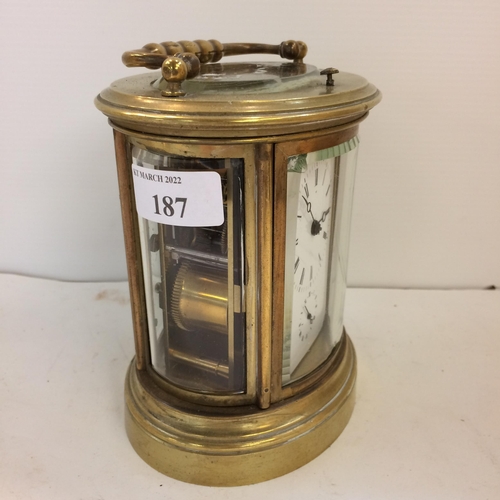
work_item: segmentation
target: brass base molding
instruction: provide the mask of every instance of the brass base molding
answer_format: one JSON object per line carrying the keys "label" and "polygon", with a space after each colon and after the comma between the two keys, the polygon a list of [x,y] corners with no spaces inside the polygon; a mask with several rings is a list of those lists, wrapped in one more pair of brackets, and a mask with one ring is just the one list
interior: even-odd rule
{"label": "brass base molding", "polygon": [[129,368],[125,386],[126,408],[126,428],[129,439],[136,452],[151,466],[162,473],[176,479],[195,484],[211,486],[235,486],[257,483],[283,475],[296,469],[309,462],[325,450],[341,433],[349,421],[355,403],[356,358],[354,348],[348,336],[344,336],[339,359],[312,390],[274,405],[266,410],[246,406],[233,408],[223,414],[213,407],[191,406],[186,408],[185,404],[171,398],[155,385],[145,370],[137,371],[135,359]]}

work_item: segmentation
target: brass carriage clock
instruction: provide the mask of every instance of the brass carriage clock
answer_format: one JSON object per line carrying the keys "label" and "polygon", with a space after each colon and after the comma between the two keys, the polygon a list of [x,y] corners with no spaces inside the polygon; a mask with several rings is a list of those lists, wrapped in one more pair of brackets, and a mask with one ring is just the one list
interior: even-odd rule
{"label": "brass carriage clock", "polygon": [[[130,440],[137,453],[154,468],[174,478],[203,485],[242,485],[270,479],[298,468],[325,450],[345,428],[353,409],[356,365],[354,349],[342,326],[351,207],[358,140],[358,125],[382,98],[376,88],[361,77],[330,68],[322,71],[304,62],[306,44],[290,40],[279,45],[233,44],[198,40],[194,42],[151,44],[123,55],[124,64],[162,70],[118,80],[96,98],[95,104],[109,119],[114,132],[137,354],[126,378],[126,428]],[[223,56],[252,53],[278,54],[286,61],[258,63],[218,63]]]}

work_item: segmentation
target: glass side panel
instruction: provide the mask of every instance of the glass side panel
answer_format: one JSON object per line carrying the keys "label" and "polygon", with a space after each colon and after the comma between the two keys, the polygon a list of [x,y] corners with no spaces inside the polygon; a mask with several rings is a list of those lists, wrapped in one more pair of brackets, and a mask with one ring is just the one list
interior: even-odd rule
{"label": "glass side panel", "polygon": [[343,317],[351,212],[358,140],[356,138],[336,147],[289,158],[287,178],[287,209],[286,232],[284,335],[282,380],[284,385],[300,379],[314,370],[326,360],[342,336],[343,328]]}
{"label": "glass side panel", "polygon": [[[145,286],[152,367],[167,380],[185,389],[203,393],[245,393],[245,341],[244,282],[243,159],[206,159],[159,155],[134,146],[132,154],[134,166],[143,167],[142,176],[151,180],[174,181],[186,172],[217,172],[216,181],[222,194],[223,224],[216,226],[199,226],[192,222],[190,227],[157,222],[138,215]],[[189,216],[190,203],[199,201],[187,197],[165,196],[161,194],[149,196],[153,214],[170,216],[174,209]],[[134,180],[137,208],[143,202],[138,199],[139,188]],[[149,170],[156,172],[148,175]]]}

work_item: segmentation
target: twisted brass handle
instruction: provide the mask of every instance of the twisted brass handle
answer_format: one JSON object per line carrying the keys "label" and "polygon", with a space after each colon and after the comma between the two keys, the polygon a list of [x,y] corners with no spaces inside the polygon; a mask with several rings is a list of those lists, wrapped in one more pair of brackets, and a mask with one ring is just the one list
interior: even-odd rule
{"label": "twisted brass handle", "polygon": [[199,74],[201,64],[218,61],[224,56],[248,54],[275,54],[300,64],[307,53],[307,46],[304,42],[288,40],[278,45],[237,43],[223,44],[216,40],[196,40],[194,41],[164,42],[160,44],[152,43],[145,45],[142,49],[125,52],[122,57],[123,63],[128,67],[138,67],[142,66],[151,69],[161,68],[163,76],[167,83],[167,88],[161,93],[165,96],[172,97],[184,95],[181,86],[184,81],[195,77]]}

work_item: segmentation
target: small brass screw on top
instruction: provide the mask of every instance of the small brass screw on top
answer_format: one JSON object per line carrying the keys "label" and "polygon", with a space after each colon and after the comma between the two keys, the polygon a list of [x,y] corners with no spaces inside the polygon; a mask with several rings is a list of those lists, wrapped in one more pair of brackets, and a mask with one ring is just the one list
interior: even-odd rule
{"label": "small brass screw on top", "polygon": [[322,75],[326,75],[327,77],[326,86],[330,87],[334,85],[334,81],[332,75],[340,72],[339,71],[339,70],[335,68],[326,68],[319,73]]}

